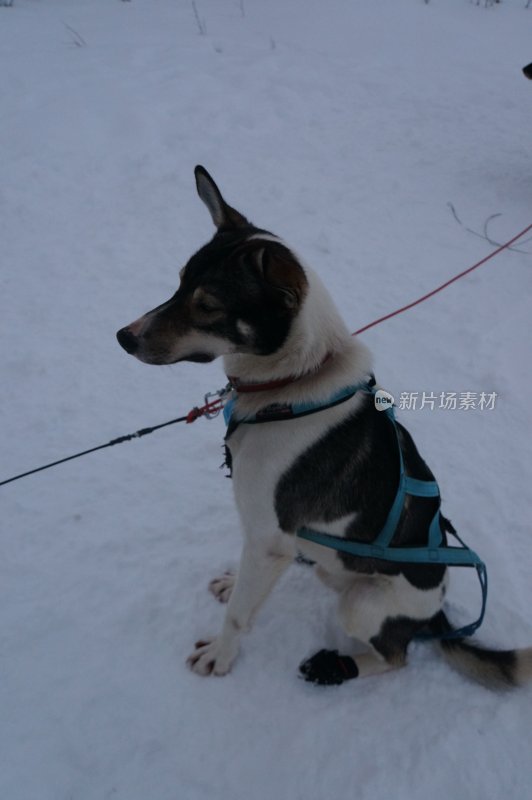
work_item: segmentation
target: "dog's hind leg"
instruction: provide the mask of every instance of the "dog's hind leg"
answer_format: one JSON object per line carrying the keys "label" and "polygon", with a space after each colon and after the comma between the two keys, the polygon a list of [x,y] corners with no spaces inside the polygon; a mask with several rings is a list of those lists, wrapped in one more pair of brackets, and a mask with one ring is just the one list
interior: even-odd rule
{"label": "dog's hind leg", "polygon": [[241,635],[250,629],[254,616],[278,579],[292,561],[294,552],[285,552],[281,549],[262,547],[254,543],[245,542],[243,549],[240,565],[229,600],[222,630],[218,637],[197,642],[195,650],[186,662],[194,672],[203,675],[224,675],[229,671],[238,653]]}
{"label": "dog's hind leg", "polygon": [[342,626],[348,635],[365,644],[369,651],[360,655],[339,655],[337,651],[320,651],[301,665],[299,669],[306,680],[321,684],[336,684],[352,678],[379,674],[405,665],[408,645],[417,632],[424,628],[440,607],[442,594],[441,585],[429,590],[420,590],[413,586],[402,576],[385,577],[369,576],[360,576],[340,595],[339,614]]}

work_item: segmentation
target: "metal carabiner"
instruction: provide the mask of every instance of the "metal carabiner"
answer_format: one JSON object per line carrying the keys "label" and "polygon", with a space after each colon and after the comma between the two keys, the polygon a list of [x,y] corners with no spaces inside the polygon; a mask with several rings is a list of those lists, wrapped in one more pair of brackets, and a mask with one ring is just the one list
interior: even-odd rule
{"label": "metal carabiner", "polygon": [[204,416],[208,419],[214,419],[220,414],[226,402],[228,396],[232,390],[232,386],[229,382],[222,389],[212,392],[208,392],[204,395],[205,407],[214,404],[217,400],[220,404],[209,411],[205,411]]}

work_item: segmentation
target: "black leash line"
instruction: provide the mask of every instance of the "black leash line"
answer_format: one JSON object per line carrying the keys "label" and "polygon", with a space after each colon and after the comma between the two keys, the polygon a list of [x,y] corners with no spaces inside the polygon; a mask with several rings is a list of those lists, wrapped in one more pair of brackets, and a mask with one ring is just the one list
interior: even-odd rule
{"label": "black leash line", "polygon": [[157,430],[180,422],[184,422],[188,421],[190,415],[187,415],[150,427],[143,428],[133,433],[118,437],[106,443],[69,456],[28,471],[17,475],[5,480],[0,481],[0,487],[17,480],[69,461],[103,449],[147,435]]}
{"label": "black leash line", "polygon": [[205,397],[205,404],[200,407],[194,407],[185,415],[157,425],[143,428],[133,433],[118,437],[106,443],[83,451],[14,476],[0,482],[0,487],[9,483],[69,461],[103,449],[142,437],[162,428],[181,422],[191,423],[201,417],[214,418],[222,410],[225,395],[228,390],[228,386],[216,392],[208,393]]}

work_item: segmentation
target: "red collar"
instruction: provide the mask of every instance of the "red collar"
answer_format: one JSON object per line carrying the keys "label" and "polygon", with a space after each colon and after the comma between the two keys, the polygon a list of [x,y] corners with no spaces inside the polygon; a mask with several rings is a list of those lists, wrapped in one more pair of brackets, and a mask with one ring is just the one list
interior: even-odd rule
{"label": "red collar", "polygon": [[304,378],[314,374],[332,357],[329,352],[315,370],[298,376],[292,376],[262,383],[247,383],[235,376],[228,376],[229,381],[233,389],[238,393],[250,393],[268,391],[280,388],[296,382]]}

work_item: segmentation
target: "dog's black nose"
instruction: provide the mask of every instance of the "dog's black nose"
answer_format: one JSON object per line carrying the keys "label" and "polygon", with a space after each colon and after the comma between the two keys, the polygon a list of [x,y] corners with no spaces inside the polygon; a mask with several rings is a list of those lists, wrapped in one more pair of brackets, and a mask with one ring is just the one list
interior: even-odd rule
{"label": "dog's black nose", "polygon": [[119,343],[129,354],[133,354],[137,351],[138,347],[138,340],[128,327],[125,327],[118,331],[116,335]]}

